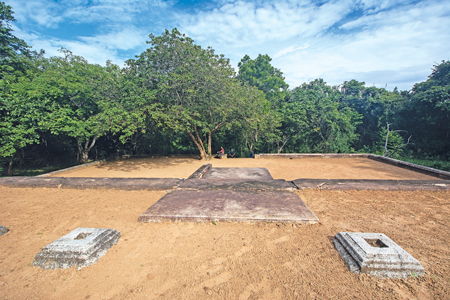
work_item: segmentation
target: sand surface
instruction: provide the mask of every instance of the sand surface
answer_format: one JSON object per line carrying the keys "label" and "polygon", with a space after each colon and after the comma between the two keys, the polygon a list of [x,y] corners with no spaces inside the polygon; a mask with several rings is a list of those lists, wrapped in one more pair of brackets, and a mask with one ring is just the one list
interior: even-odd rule
{"label": "sand surface", "polygon": [[163,158],[159,157],[149,158],[132,158],[123,160],[113,161],[72,170],[52,175],[56,177],[122,177],[145,178],[187,178],[203,164],[210,163],[215,167],[250,167],[267,168],[274,179],[296,180],[301,178],[322,179],[387,179],[410,180],[434,180],[438,178],[373,160],[366,158],[304,158],[298,159],[276,158],[252,159],[248,158],[222,159],[215,159],[204,161],[192,158]]}
{"label": "sand surface", "polygon": [[[296,192],[319,219],[319,223],[312,225],[301,225],[266,223],[197,223],[181,222],[137,223],[138,216],[167,192],[104,190],[81,190],[38,188],[16,188],[0,187],[0,225],[9,227],[10,232],[0,238],[0,299],[450,299],[450,191],[345,191],[305,190]],[[420,261],[425,270],[425,277],[386,280],[350,272],[332,244],[333,236],[342,231],[365,232],[382,232]],[[35,256],[42,248],[79,227],[113,228],[121,232],[122,238],[94,265],[78,270],[74,267],[70,269],[45,270],[31,264]],[[169,167],[160,164],[157,168],[149,162],[144,166],[139,166],[138,160],[127,160],[134,164],[130,167],[121,162],[76,170],[91,175],[95,173],[123,175],[152,174],[157,170],[169,177],[187,177],[203,163],[195,160],[180,160],[185,166],[169,163]],[[351,164],[345,159],[322,159],[335,167],[316,162],[316,168],[329,168],[329,173],[344,179],[350,168],[362,176],[401,176],[389,166],[366,160]],[[275,178],[295,179],[308,176],[299,171],[298,160],[277,161],[228,159],[214,162],[214,166],[232,166],[267,167]],[[321,175],[310,163],[310,174]],[[348,170],[339,175],[338,168]],[[366,164],[373,166],[364,171]]]}
{"label": "sand surface", "polygon": [[[185,222],[137,223],[137,217],[166,192],[96,190],[80,190],[13,188],[0,187],[0,224],[9,227],[10,232],[0,238],[0,299],[450,299],[450,192],[406,191],[323,191],[313,190],[299,191],[299,195],[319,218],[320,222],[314,225],[223,223],[189,223]],[[332,239],[339,231],[370,232],[383,232],[420,261],[425,269],[425,277],[389,280],[351,273],[334,248]],[[116,228],[123,236],[95,265],[78,270],[74,267],[70,269],[45,270],[31,265],[35,255],[45,246],[78,227]]]}

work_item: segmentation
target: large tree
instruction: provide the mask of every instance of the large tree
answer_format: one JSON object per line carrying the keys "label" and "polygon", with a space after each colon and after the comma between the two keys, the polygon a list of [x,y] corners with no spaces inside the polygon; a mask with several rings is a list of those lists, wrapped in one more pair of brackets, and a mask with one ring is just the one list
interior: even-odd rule
{"label": "large tree", "polygon": [[409,95],[407,95],[409,100],[402,114],[405,125],[408,129],[409,133],[414,135],[416,147],[419,156],[440,156],[445,159],[450,158],[450,61],[443,61],[439,64],[435,65],[429,77],[426,81],[416,84]]}
{"label": "large tree", "polygon": [[239,102],[236,99],[236,89],[240,87],[232,78],[235,74],[227,58],[215,54],[213,49],[209,47],[204,49],[195,44],[193,40],[180,33],[176,28],[159,36],[150,35],[150,47],[135,59],[128,61],[127,72],[143,79],[141,85],[146,89],[155,91],[155,99],[152,111],[152,117],[156,120],[158,125],[179,132],[185,132],[196,146],[202,159],[211,155],[212,135],[224,126],[229,126],[236,121]]}
{"label": "large tree", "polygon": [[28,58],[34,53],[30,51],[31,47],[23,40],[15,36],[11,27],[11,22],[16,21],[13,15],[13,11],[11,6],[7,5],[2,1],[0,4],[0,79],[4,77],[7,74],[11,74],[24,72],[27,68],[29,64]]}
{"label": "large tree", "polygon": [[361,116],[355,111],[339,102],[339,92],[337,88],[328,86],[322,79],[317,79],[309,83],[305,83],[293,90],[292,94],[292,104],[305,116],[302,119],[305,125],[303,130],[296,135],[293,142],[294,151],[307,152],[330,153],[334,153],[338,152],[347,153],[352,151],[351,144],[359,137],[355,131],[357,126],[360,122]]}
{"label": "large tree", "polygon": [[107,67],[90,64],[83,58],[75,55],[67,49],[61,49],[63,57],[51,57],[44,67],[44,71],[34,78],[27,87],[26,95],[31,102],[38,103],[39,111],[39,125],[44,130],[48,130],[55,135],[64,135],[74,139],[78,148],[78,160],[83,163],[88,162],[89,152],[94,146],[98,138],[111,131],[119,131],[121,124],[127,117],[126,111],[120,105],[118,93],[116,89],[120,73],[118,68],[108,63]]}
{"label": "large tree", "polygon": [[12,167],[14,158],[18,150],[27,146],[27,145],[39,142],[39,136],[38,119],[35,113],[37,105],[23,96],[23,92],[27,83],[38,73],[42,71],[39,67],[42,60],[42,52],[38,54],[29,50],[30,47],[22,40],[13,35],[13,31],[10,23],[15,21],[11,6],[7,5],[3,2],[0,2],[0,157],[4,157],[9,159],[8,174],[12,175]]}

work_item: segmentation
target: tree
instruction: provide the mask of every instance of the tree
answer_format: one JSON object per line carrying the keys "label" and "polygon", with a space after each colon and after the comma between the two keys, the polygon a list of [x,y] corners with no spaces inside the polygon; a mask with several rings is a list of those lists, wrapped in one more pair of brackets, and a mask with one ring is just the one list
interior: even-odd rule
{"label": "tree", "polygon": [[18,149],[23,148],[28,145],[39,142],[39,128],[38,124],[39,118],[35,113],[37,109],[35,101],[30,101],[24,96],[26,87],[30,79],[24,76],[18,77],[11,75],[6,75],[0,82],[0,157],[9,158],[8,169],[8,175],[12,175],[13,160]]}
{"label": "tree", "polygon": [[238,101],[241,101],[239,111],[237,112],[239,122],[238,127],[247,147],[250,151],[254,151],[254,148],[261,148],[261,143],[271,141],[276,138],[276,130],[280,125],[281,115],[271,108],[271,103],[265,97],[263,92],[246,84],[241,84],[238,94]]}
{"label": "tree", "polygon": [[259,54],[257,58],[253,60],[247,55],[244,56],[238,64],[239,72],[237,78],[242,81],[247,83],[252,86],[256,87],[265,93],[266,97],[271,103],[276,104],[283,102],[288,90],[288,85],[284,80],[283,73],[278,69],[273,67],[270,62],[273,60],[267,55],[263,55]]}
{"label": "tree", "polygon": [[10,23],[16,21],[13,15],[13,11],[11,6],[7,5],[2,1],[0,4],[0,79],[4,77],[5,74],[12,74],[16,72],[24,72],[27,68],[29,61],[26,59],[31,57],[33,53],[30,50],[30,46],[28,46],[24,40],[20,39],[13,35]]}
{"label": "tree", "polygon": [[306,115],[302,121],[305,125],[303,130],[296,134],[294,142],[295,142],[296,151],[325,153],[342,152],[344,153],[352,151],[351,144],[359,137],[355,131],[357,126],[360,122],[361,116],[355,111],[349,107],[341,105],[339,101],[339,91],[335,88],[329,86],[321,79],[317,79],[309,83],[305,83],[293,90],[292,95],[292,101],[298,107],[296,108]]}
{"label": "tree", "polygon": [[13,35],[10,23],[15,21],[11,6],[7,5],[3,2],[0,2],[0,157],[9,158],[8,169],[8,175],[12,175],[13,160],[18,149],[23,148],[28,145],[39,142],[38,120],[35,114],[36,108],[35,104],[22,95],[27,84],[36,74],[40,72],[39,65],[42,61],[43,50],[39,53],[29,51],[30,47],[22,40]]}
{"label": "tree", "polygon": [[236,90],[238,86],[232,79],[234,72],[228,60],[221,55],[216,55],[212,48],[203,49],[199,46],[194,44],[193,40],[181,33],[175,28],[170,33],[167,29],[164,34],[160,36],[150,35],[150,47],[135,59],[127,61],[127,72],[142,79],[142,87],[151,90],[155,90],[155,100],[151,114],[159,126],[173,130],[185,132],[196,146],[202,159],[211,156],[212,135],[224,126],[230,126],[235,120],[239,102],[236,101]]}
{"label": "tree", "polygon": [[416,148],[420,152],[420,156],[439,156],[445,159],[449,157],[450,149],[450,61],[443,61],[439,64],[434,66],[430,75],[426,81],[414,85],[411,93],[407,95],[408,100],[401,114],[405,125],[409,132],[414,135]]}
{"label": "tree", "polygon": [[67,49],[60,49],[65,57],[53,57],[49,59],[42,73],[31,81],[29,85],[27,95],[30,100],[39,103],[39,124],[44,130],[48,130],[54,135],[65,135],[75,139],[78,149],[78,160],[82,163],[87,163],[89,156],[89,152],[94,146],[98,138],[111,131],[117,129],[123,116],[124,110],[113,104],[111,94],[116,83],[117,69],[110,65],[104,68],[99,65],[89,64],[84,58],[75,55]]}

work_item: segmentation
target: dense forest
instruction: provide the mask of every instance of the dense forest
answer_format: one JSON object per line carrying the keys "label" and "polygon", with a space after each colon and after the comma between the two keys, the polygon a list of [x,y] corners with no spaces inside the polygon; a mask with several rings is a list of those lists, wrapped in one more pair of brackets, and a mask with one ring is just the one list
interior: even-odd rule
{"label": "dense forest", "polygon": [[447,169],[450,151],[450,61],[443,61],[433,67],[427,80],[416,84],[410,91],[389,90],[368,86],[356,80],[344,81],[340,86],[330,86],[320,78],[291,89],[286,83],[282,71],[272,66],[269,55],[260,55],[254,59],[244,56],[238,65],[237,72],[223,55],[217,55],[212,47],[202,48],[176,29],[166,31],[159,36],[149,35],[148,49],[136,57],[128,60],[122,68],[107,61],[105,66],[91,64],[85,59],[62,47],[60,56],[45,58],[44,51],[32,51],[26,42],[14,36],[10,23],[15,21],[11,7],[0,1],[0,167],[3,175],[14,175],[16,170],[22,170],[69,165],[118,155],[196,154],[206,160],[222,146],[228,150],[234,148],[239,156],[248,157],[251,150],[257,153],[372,153],[404,159],[432,160],[436,163],[430,166]]}

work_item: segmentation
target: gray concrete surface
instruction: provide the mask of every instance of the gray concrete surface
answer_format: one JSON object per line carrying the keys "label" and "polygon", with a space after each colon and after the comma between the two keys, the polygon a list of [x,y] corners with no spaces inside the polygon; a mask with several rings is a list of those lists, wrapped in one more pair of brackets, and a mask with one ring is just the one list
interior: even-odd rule
{"label": "gray concrete surface", "polygon": [[43,248],[34,258],[33,265],[46,269],[54,269],[59,268],[66,269],[75,266],[79,269],[95,264],[107,251],[111,247],[116,244],[120,237],[120,233],[114,229],[86,228],[77,228],[68,234]]}
{"label": "gray concrete surface", "polygon": [[262,180],[228,179],[189,179],[179,184],[178,189],[210,190],[233,190],[266,191],[293,191],[298,189],[292,182],[283,180]]}
{"label": "gray concrete surface", "polygon": [[267,168],[213,168],[201,178],[206,179],[224,179],[229,180],[227,179],[261,180],[272,180],[273,178]]}
{"label": "gray concrete surface", "polygon": [[313,213],[296,194],[288,192],[261,192],[218,190],[179,190],[170,193],[164,196],[143,213],[138,219],[139,222],[158,222],[167,220],[178,221],[192,221],[196,222],[219,221],[275,222],[302,223],[313,224],[317,222],[318,218]]}
{"label": "gray concrete surface", "polygon": [[424,276],[424,270],[420,263],[408,253],[385,235],[381,233],[367,233],[345,232],[339,232],[335,237],[333,242],[337,250],[348,266],[351,272],[358,273],[364,273],[383,278],[405,278],[409,276]]}
{"label": "gray concrete surface", "polygon": [[211,170],[212,166],[212,164],[204,164],[191,175],[188,179],[200,179],[207,173]]}

